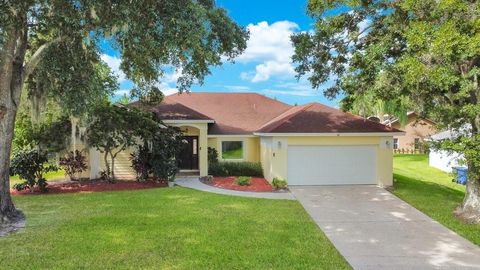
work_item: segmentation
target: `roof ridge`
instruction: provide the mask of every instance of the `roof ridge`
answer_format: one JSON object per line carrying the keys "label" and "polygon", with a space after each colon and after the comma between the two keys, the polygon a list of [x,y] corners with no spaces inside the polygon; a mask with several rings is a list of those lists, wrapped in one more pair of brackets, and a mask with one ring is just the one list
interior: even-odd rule
{"label": "roof ridge", "polygon": [[303,105],[300,105],[301,108],[297,111],[289,115],[282,117],[281,116],[286,113],[293,109],[297,109],[298,108],[297,106],[293,106],[281,114],[271,120],[259,128],[258,130],[265,128],[270,125],[277,123],[270,128],[274,129],[281,125],[285,121],[287,121],[302,112],[314,105],[314,104],[315,103],[311,102]]}
{"label": "roof ridge", "polygon": [[364,120],[366,122],[370,122],[375,124],[376,125],[384,126],[389,128],[393,130],[396,128],[394,128],[389,126],[382,123],[376,122],[369,119],[352,113],[348,111],[343,111],[338,108],[331,107],[321,103],[317,103],[320,104],[322,106],[333,109],[334,110],[350,115],[358,119]]}

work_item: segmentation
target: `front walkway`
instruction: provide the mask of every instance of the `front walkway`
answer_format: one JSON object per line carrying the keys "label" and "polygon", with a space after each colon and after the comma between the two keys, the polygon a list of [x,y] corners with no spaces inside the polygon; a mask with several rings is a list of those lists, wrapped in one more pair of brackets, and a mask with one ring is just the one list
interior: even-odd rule
{"label": "front walkway", "polygon": [[289,192],[252,192],[238,191],[218,188],[202,183],[198,178],[194,177],[186,177],[184,178],[177,178],[175,181],[176,184],[183,187],[194,189],[202,191],[226,195],[246,197],[260,198],[271,199],[276,199],[295,200],[294,196]]}
{"label": "front walkway", "polygon": [[416,269],[420,270],[433,269],[480,269],[480,248],[461,237],[385,190],[374,186],[344,186],[302,187],[290,187],[291,191],[334,245],[354,269]]}

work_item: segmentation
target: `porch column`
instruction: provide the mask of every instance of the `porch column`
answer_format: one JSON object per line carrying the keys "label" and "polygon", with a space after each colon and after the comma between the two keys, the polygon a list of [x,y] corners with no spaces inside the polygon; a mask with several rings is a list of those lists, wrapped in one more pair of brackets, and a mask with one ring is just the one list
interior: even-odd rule
{"label": "porch column", "polygon": [[199,127],[199,172],[200,176],[207,176],[208,174],[208,139],[207,137],[208,127],[206,124]]}

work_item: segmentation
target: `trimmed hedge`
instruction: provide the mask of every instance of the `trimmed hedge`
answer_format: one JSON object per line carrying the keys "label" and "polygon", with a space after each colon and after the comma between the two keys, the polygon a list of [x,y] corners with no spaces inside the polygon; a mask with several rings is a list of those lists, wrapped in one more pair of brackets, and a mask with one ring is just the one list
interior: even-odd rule
{"label": "trimmed hedge", "polygon": [[263,177],[263,171],[260,163],[248,162],[220,162],[216,163],[209,163],[209,174],[215,176],[250,176]]}

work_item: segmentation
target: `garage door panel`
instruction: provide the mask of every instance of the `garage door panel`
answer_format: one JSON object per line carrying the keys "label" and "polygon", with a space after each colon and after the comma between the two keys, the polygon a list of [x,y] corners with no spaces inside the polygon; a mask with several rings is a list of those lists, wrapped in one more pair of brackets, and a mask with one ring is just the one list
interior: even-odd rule
{"label": "garage door panel", "polygon": [[375,146],[369,145],[357,146],[289,146],[288,151],[288,181],[290,185],[331,185],[354,184],[376,184],[376,150]]}

